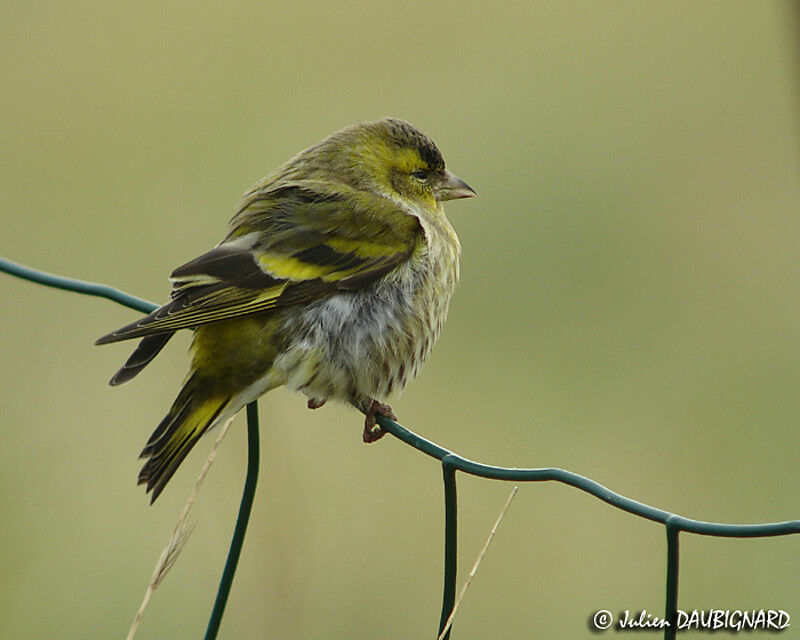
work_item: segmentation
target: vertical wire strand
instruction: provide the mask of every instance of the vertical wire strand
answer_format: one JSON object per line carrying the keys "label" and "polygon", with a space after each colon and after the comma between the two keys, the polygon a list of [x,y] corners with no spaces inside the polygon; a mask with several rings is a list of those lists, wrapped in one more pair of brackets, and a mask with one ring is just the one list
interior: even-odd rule
{"label": "vertical wire strand", "polygon": [[[442,466],[444,486],[445,518],[444,576],[442,607],[439,629],[437,636],[441,634],[453,609],[455,598],[457,571],[457,504],[456,469],[448,455],[442,459]],[[452,629],[452,625],[442,639],[449,640]]]}
{"label": "vertical wire strand", "polygon": [[248,463],[245,484],[233,536],[212,612],[205,635],[205,640],[214,640],[217,636],[240,556],[248,524],[257,485],[260,453],[259,434],[259,426],[257,402],[253,401],[246,406],[248,433]]}
{"label": "vertical wire strand", "polygon": [[665,627],[665,631],[664,636],[665,640],[675,640],[677,629],[677,605],[679,573],[679,534],[680,530],[674,523],[666,522],[667,548],[667,564],[666,587],[665,618],[669,625]]}

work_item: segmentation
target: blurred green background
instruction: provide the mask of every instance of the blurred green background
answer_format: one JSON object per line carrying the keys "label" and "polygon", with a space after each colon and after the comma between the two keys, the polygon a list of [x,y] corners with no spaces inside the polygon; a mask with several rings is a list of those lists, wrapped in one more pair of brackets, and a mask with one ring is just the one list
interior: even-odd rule
{"label": "blurred green background", "polygon": [[[481,197],[446,207],[464,245],[462,276],[442,339],[421,375],[393,405],[403,423],[465,456],[500,465],[565,467],[647,503],[703,520],[755,522],[800,518],[800,259],[800,17],[795,4],[772,2],[545,2],[488,4],[469,0],[457,3],[63,3],[3,3],[0,45],[0,255],[49,271],[111,284],[154,301],[166,300],[168,271],[219,242],[241,193],[271,168],[343,125],[388,114],[408,119],[437,141],[452,169],[476,188]],[[139,450],[171,402],[187,367],[188,335],[175,340],[136,382],[113,390],[105,384],[133,346],[92,347],[94,338],[135,318],[136,313],[109,302],[47,289],[0,275],[4,327],[0,334],[0,375],[3,385],[0,461],[0,635],[4,638],[123,638],[212,439],[198,446],[154,508],[135,484]],[[390,437],[369,448],[360,443],[360,415],[340,406],[309,413],[303,397],[275,392],[261,402],[263,463],[253,516],[220,638],[433,638],[440,608],[442,537],[441,475],[439,465]],[[521,488],[457,616],[454,639],[586,637],[594,609],[663,611],[665,543],[664,528],[623,513],[565,486],[544,483]],[[244,420],[238,418],[193,511],[199,523],[179,562],[154,597],[136,638],[200,638],[205,629],[238,507],[246,457]],[[724,540],[682,535],[681,608],[784,608],[800,622],[800,538]],[[503,483],[460,478],[460,586],[510,488]],[[795,621],[783,637],[800,637]]]}

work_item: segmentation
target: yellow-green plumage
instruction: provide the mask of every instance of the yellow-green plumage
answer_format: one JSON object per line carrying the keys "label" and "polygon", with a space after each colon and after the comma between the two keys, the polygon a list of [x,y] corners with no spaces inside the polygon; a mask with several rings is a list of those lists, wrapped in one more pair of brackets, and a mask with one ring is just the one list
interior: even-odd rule
{"label": "yellow-green plumage", "polygon": [[277,168],[249,191],[231,223],[230,233],[216,248],[172,272],[172,300],[149,315],[98,340],[99,344],[142,336],[139,347],[111,382],[117,385],[135,376],[161,349],[176,329],[193,328],[192,365],[184,388],[141,454],[148,459],[139,477],[156,498],[189,450],[200,436],[270,389],[283,385],[304,392],[312,409],[331,399],[349,402],[366,414],[365,441],[379,438],[371,429],[375,413],[391,412],[376,400],[401,389],[416,372],[439,335],[458,276],[460,244],[440,205],[441,201],[475,194],[465,183],[446,171],[439,151],[426,136],[403,121],[388,119],[346,127]]}

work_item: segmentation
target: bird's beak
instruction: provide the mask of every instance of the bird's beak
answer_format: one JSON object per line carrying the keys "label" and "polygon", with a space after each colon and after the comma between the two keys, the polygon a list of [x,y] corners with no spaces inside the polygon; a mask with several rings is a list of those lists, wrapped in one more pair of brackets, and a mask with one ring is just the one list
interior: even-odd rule
{"label": "bird's beak", "polygon": [[473,197],[477,195],[475,191],[461,179],[449,171],[445,171],[445,180],[441,185],[436,196],[438,201],[444,201],[456,199]]}

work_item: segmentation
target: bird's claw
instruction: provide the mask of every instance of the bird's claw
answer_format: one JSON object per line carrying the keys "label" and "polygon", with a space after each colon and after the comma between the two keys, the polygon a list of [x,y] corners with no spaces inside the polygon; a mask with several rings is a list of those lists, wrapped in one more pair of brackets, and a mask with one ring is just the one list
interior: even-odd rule
{"label": "bird's claw", "polygon": [[365,443],[372,443],[382,438],[387,432],[376,423],[376,416],[379,415],[386,417],[392,420],[398,419],[389,405],[373,400],[365,412],[365,420],[362,438]]}

